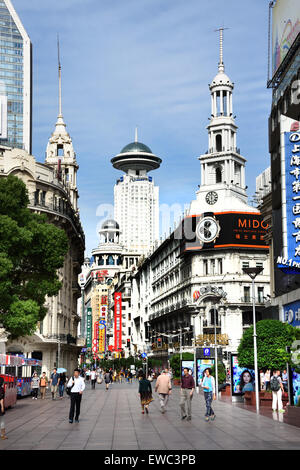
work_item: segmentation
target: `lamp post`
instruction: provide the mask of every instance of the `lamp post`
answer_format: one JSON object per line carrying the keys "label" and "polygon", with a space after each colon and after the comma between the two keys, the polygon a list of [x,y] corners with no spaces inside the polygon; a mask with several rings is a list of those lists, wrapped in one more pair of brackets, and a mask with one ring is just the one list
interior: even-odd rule
{"label": "lamp post", "polygon": [[217,345],[216,326],[216,307],[214,303],[214,326],[215,348],[215,370],[216,394],[216,400],[218,400],[219,385],[218,382],[218,360],[217,349]]}
{"label": "lamp post", "polygon": [[248,275],[252,281],[252,293],[253,315],[253,330],[254,352],[254,356],[255,378],[255,383],[256,405],[256,412],[259,413],[259,388],[258,390],[259,384],[258,368],[257,353],[257,344],[256,323],[255,300],[255,292],[254,281],[257,275],[263,271],[263,267],[243,267],[243,272]]}

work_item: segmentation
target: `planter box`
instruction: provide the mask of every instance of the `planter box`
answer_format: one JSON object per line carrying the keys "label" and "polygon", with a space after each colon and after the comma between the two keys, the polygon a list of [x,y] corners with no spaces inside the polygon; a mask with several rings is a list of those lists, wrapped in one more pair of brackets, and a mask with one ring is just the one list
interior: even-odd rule
{"label": "planter box", "polygon": [[180,386],[181,384],[181,380],[179,379],[174,378],[173,381],[173,385],[177,385]]}
{"label": "planter box", "polygon": [[231,396],[231,387],[228,383],[228,385],[226,385],[226,388],[221,390],[221,396]]}
{"label": "planter box", "polygon": [[285,419],[287,419],[288,424],[294,425],[295,426],[300,427],[300,407],[298,406],[292,406],[288,405],[286,409]]}
{"label": "planter box", "polygon": [[[259,396],[260,406],[272,408],[272,393],[261,391],[260,393],[259,391]],[[254,406],[256,406],[256,399],[255,392],[245,392],[244,395],[244,402],[249,405]],[[282,397],[283,406],[287,405],[288,401],[288,394],[283,392]]]}

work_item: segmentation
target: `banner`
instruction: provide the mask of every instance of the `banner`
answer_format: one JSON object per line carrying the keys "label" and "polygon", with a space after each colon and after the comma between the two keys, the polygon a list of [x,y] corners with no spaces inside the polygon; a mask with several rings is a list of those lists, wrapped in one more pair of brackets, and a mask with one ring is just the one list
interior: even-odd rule
{"label": "banner", "polygon": [[115,293],[114,296],[114,350],[117,351],[121,351],[122,349],[122,294],[120,293]]}
{"label": "banner", "polygon": [[99,323],[99,347],[98,349],[99,353],[105,353],[106,349],[106,321],[104,320],[100,320]]}
{"label": "banner", "polygon": [[92,308],[87,308],[87,323],[86,328],[87,326],[86,341],[86,347],[88,348],[92,348]]}

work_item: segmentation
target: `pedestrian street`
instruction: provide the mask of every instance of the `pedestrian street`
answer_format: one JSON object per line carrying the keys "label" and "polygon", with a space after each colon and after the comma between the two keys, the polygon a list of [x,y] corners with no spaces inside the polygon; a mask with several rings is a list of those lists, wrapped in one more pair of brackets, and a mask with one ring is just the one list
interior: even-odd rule
{"label": "pedestrian street", "polygon": [[150,405],[149,415],[141,413],[140,401],[138,394],[138,382],[134,380],[132,384],[128,383],[113,383],[107,392],[104,384],[97,384],[93,391],[89,382],[83,394],[79,423],[70,424],[68,419],[70,400],[66,394],[63,399],[52,400],[48,390],[45,400],[33,400],[29,397],[18,400],[16,406],[6,411],[5,420],[8,439],[0,442],[0,450],[146,450],[230,450],[234,449],[241,450],[257,449],[262,450],[294,450],[300,448],[300,428],[286,424],[252,412],[226,401],[214,401],[212,405],[216,415],[215,421],[204,422],[205,402],[202,394],[194,395],[192,403],[192,421],[181,420],[179,407],[180,387],[174,387],[165,415],[160,412],[160,404],[158,396],[154,391],[155,382],[151,383],[155,399]]}

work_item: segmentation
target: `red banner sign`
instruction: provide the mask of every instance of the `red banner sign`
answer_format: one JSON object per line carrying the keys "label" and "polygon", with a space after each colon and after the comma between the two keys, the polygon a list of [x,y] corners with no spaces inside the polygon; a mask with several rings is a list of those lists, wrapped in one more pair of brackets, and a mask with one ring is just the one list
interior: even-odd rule
{"label": "red banner sign", "polygon": [[114,296],[114,350],[117,351],[121,351],[122,349],[122,294],[120,293],[115,293]]}

